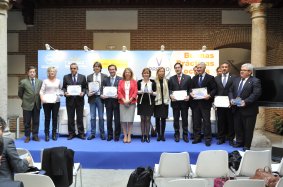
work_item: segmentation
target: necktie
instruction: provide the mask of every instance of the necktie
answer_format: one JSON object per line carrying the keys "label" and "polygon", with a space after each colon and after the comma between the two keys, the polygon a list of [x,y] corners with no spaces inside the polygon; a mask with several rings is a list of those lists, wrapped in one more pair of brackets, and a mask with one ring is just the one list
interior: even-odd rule
{"label": "necktie", "polygon": [[245,79],[241,79],[241,81],[237,91],[237,97],[239,97],[242,91],[243,85],[243,83]]}
{"label": "necktie", "polygon": [[76,84],[76,76],[73,76],[73,83]]}
{"label": "necktie", "polygon": [[202,85],[202,75],[199,75],[199,79],[198,84],[200,88]]}
{"label": "necktie", "polygon": [[111,78],[110,82],[112,87],[114,84],[114,77],[111,77]]}
{"label": "necktie", "polygon": [[223,86],[224,87],[225,87],[227,82],[227,77],[226,76],[228,75],[224,74],[223,75],[224,79],[223,77],[223,84],[222,82]]}
{"label": "necktie", "polygon": [[32,80],[32,86],[34,92],[35,90],[35,85],[34,78],[30,79]]}
{"label": "necktie", "polygon": [[181,77],[182,76],[178,75],[178,82],[180,85],[181,81]]}

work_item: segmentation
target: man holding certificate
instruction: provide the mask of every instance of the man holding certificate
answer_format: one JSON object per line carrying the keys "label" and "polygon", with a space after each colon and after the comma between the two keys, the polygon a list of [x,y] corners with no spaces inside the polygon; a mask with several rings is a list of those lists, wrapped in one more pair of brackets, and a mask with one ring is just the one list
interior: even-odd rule
{"label": "man holding certificate", "polygon": [[180,140],[180,134],[179,130],[180,128],[179,124],[180,112],[181,114],[182,119],[183,139],[185,142],[189,142],[188,135],[188,119],[189,97],[189,91],[191,87],[191,77],[182,73],[182,64],[178,62],[174,65],[175,73],[176,71],[176,75],[170,77],[168,84],[170,97],[171,99],[171,106],[173,110],[174,126],[175,133],[174,136],[175,142],[179,142]]}
{"label": "man holding certificate", "polygon": [[[107,125],[107,132],[108,134],[107,141],[111,141],[114,135],[114,141],[119,141],[120,134],[121,132],[120,117],[119,102],[118,104],[117,91],[118,83],[122,78],[116,75],[117,69],[116,65],[113,64],[108,66],[108,70],[110,75],[109,77],[105,78],[102,84],[103,88],[103,93],[102,91],[101,97],[104,101],[105,107],[106,107]],[[114,115],[114,119],[115,129],[113,134],[113,129],[112,124],[113,114]]]}
{"label": "man holding certificate", "polygon": [[192,144],[196,144],[201,142],[201,129],[203,123],[204,129],[204,134],[205,144],[206,146],[210,146],[212,137],[211,130],[210,111],[212,106],[213,99],[215,95],[217,90],[215,81],[213,76],[210,75],[205,72],[206,66],[205,62],[200,62],[197,66],[198,75],[194,76],[192,80],[192,90],[190,94],[191,95],[193,99],[191,103],[191,106],[193,114],[193,119],[194,139],[192,143]]}
{"label": "man holding certificate", "polygon": [[78,73],[78,66],[76,63],[72,63],[71,65],[70,63],[70,69],[71,73],[67,75],[64,76],[63,81],[63,85],[62,89],[66,98],[66,104],[68,119],[68,130],[69,134],[68,139],[69,140],[73,139],[76,135],[75,130],[75,111],[76,113],[76,120],[78,132],[78,136],[79,138],[84,140],[85,138],[83,122],[84,99],[84,95],[86,90],[86,79],[84,75]]}
{"label": "man holding certificate", "polygon": [[[233,80],[237,77],[236,76],[229,73],[230,69],[230,64],[226,62],[224,62],[220,67],[222,73],[214,78],[217,86],[217,95],[215,99],[214,103],[217,108],[218,124],[217,122],[218,128],[218,140],[217,144],[219,145],[225,143],[226,136],[228,138],[230,146],[231,145],[233,145],[233,140],[235,135],[233,119],[232,111],[230,107],[228,106],[230,105],[228,97],[229,90],[232,85]],[[227,106],[223,106],[217,105],[217,96],[226,96],[228,101],[227,102]],[[224,100],[220,100],[219,104],[222,104],[226,102]]]}
{"label": "man holding certificate", "polygon": [[234,122],[236,137],[236,142],[233,147],[243,147],[243,151],[250,149],[253,137],[253,132],[255,127],[256,119],[258,112],[259,112],[258,105],[256,102],[261,95],[262,90],[261,89],[261,85],[260,80],[252,76],[253,68],[252,64],[246,63],[241,66],[240,77],[234,79],[233,83],[229,91],[229,98],[233,106]]}
{"label": "man holding certificate", "polygon": [[91,140],[95,138],[96,130],[96,111],[98,112],[100,136],[101,140],[105,140],[104,121],[103,117],[104,113],[104,106],[102,101],[100,97],[102,90],[102,84],[103,80],[108,76],[102,73],[101,72],[102,68],[102,64],[99,62],[95,62],[93,66],[93,71],[95,72],[87,76],[88,89],[87,90],[88,100],[90,108],[91,122],[91,132],[90,136],[86,139]]}

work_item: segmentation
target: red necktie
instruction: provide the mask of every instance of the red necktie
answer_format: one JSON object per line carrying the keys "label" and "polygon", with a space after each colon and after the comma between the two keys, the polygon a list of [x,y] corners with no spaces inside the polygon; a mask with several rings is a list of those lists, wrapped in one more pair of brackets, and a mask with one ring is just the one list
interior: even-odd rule
{"label": "red necktie", "polygon": [[181,81],[181,76],[178,76],[178,82],[180,85]]}

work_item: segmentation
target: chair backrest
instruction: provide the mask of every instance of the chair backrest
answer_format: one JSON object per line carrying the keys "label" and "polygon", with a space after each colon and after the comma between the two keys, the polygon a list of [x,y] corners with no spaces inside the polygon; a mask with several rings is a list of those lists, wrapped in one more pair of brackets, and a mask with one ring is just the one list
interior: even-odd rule
{"label": "chair backrest", "polygon": [[19,173],[14,175],[14,180],[21,181],[23,182],[25,187],[39,187],[37,186],[44,187],[55,187],[54,183],[53,182],[49,176],[37,174]]}
{"label": "chair backrest", "polygon": [[224,183],[224,187],[265,187],[265,182],[263,180],[247,179],[241,179],[237,180],[229,180]]}
{"label": "chair backrest", "polygon": [[182,152],[180,153],[162,153],[160,157],[159,166],[159,175],[162,177],[184,177],[189,175],[191,170],[190,169],[190,163],[189,154],[186,152]]}
{"label": "chair backrest", "polygon": [[277,182],[276,187],[283,187],[283,178],[279,178],[281,179]]}
{"label": "chair backrest", "polygon": [[169,181],[167,185],[165,186],[168,187],[207,187],[208,185],[208,184],[207,180],[203,179],[175,179],[177,180],[173,180]]}
{"label": "chair backrest", "polygon": [[228,168],[228,152],[223,150],[206,150],[208,151],[203,151],[199,154],[196,165],[196,169],[195,173],[196,177],[207,177],[211,178],[222,177],[228,176],[229,169]]}
{"label": "chair backrest", "polygon": [[241,161],[239,168],[236,174],[236,175],[241,176],[245,176],[249,177],[253,176],[258,168],[262,168],[262,169],[267,166],[267,167],[271,168],[271,151],[269,150],[259,151],[255,151],[247,150],[244,154]]}
{"label": "chair backrest", "polygon": [[22,159],[26,157],[26,156],[30,156],[32,161],[31,160],[30,166],[33,166],[34,165],[34,161],[32,156],[30,152],[29,151],[29,150],[22,148],[16,148],[17,152],[21,159],[22,157]]}

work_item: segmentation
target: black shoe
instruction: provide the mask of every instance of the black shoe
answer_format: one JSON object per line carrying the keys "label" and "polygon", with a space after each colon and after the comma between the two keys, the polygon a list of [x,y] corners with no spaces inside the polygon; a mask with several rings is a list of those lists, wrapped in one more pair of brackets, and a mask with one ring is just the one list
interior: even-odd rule
{"label": "black shoe", "polygon": [[116,142],[120,141],[119,140],[119,137],[115,137],[114,140]]}
{"label": "black shoe", "polygon": [[30,141],[30,137],[29,136],[25,138],[24,143],[29,143]]}
{"label": "black shoe", "polygon": [[58,134],[54,133],[52,135],[52,140],[57,141],[57,135]]}
{"label": "black shoe", "polygon": [[106,140],[105,135],[106,134],[100,134],[100,139],[102,140]]}
{"label": "black shoe", "polygon": [[232,146],[235,148],[243,147],[244,145],[240,143],[236,143]]}
{"label": "black shoe", "polygon": [[162,141],[166,141],[165,138],[164,134],[161,138]]}
{"label": "black shoe", "polygon": [[220,145],[225,143],[225,140],[221,139],[220,138],[217,142],[217,145]]}
{"label": "black shoe", "polygon": [[196,139],[192,141],[192,144],[196,144],[201,142],[201,140],[200,139]]}
{"label": "black shoe", "polygon": [[229,144],[230,146],[234,146],[234,141],[233,140],[229,140]]}
{"label": "black shoe", "polygon": [[146,136],[142,135],[141,140],[142,143],[146,142],[145,141],[145,137]]}
{"label": "black shoe", "polygon": [[83,140],[87,139],[86,138],[84,134],[79,134],[78,137],[79,138]]}
{"label": "black shoe", "polygon": [[113,136],[108,136],[107,141],[109,141],[113,140]]}
{"label": "black shoe", "polygon": [[147,135],[145,141],[148,143],[150,143],[150,137],[148,136]]}
{"label": "black shoe", "polygon": [[75,134],[70,134],[67,139],[68,140],[73,140],[71,139],[75,138]]}
{"label": "black shoe", "polygon": [[159,135],[158,134],[157,141],[160,141],[161,140],[161,136]]}
{"label": "black shoe", "polygon": [[38,136],[36,136],[38,135],[34,136],[33,135],[32,140],[35,141],[39,142],[40,140]]}
{"label": "black shoe", "polygon": [[175,142],[179,142],[180,140],[180,138],[178,134],[175,134],[174,136]]}
{"label": "black shoe", "polygon": [[242,151],[243,150],[244,151],[249,150],[251,149],[247,147],[243,147]]}
{"label": "black shoe", "polygon": [[95,135],[91,134],[87,139],[87,140],[91,140],[95,138]]}
{"label": "black shoe", "polygon": [[45,137],[45,141],[48,142],[49,142],[50,139],[49,134],[46,134]]}
{"label": "black shoe", "polygon": [[207,140],[209,141],[205,141],[205,145],[207,146],[211,146],[211,141]]}
{"label": "black shoe", "polygon": [[189,141],[189,140],[187,135],[183,135],[183,138],[184,142],[188,143]]}

